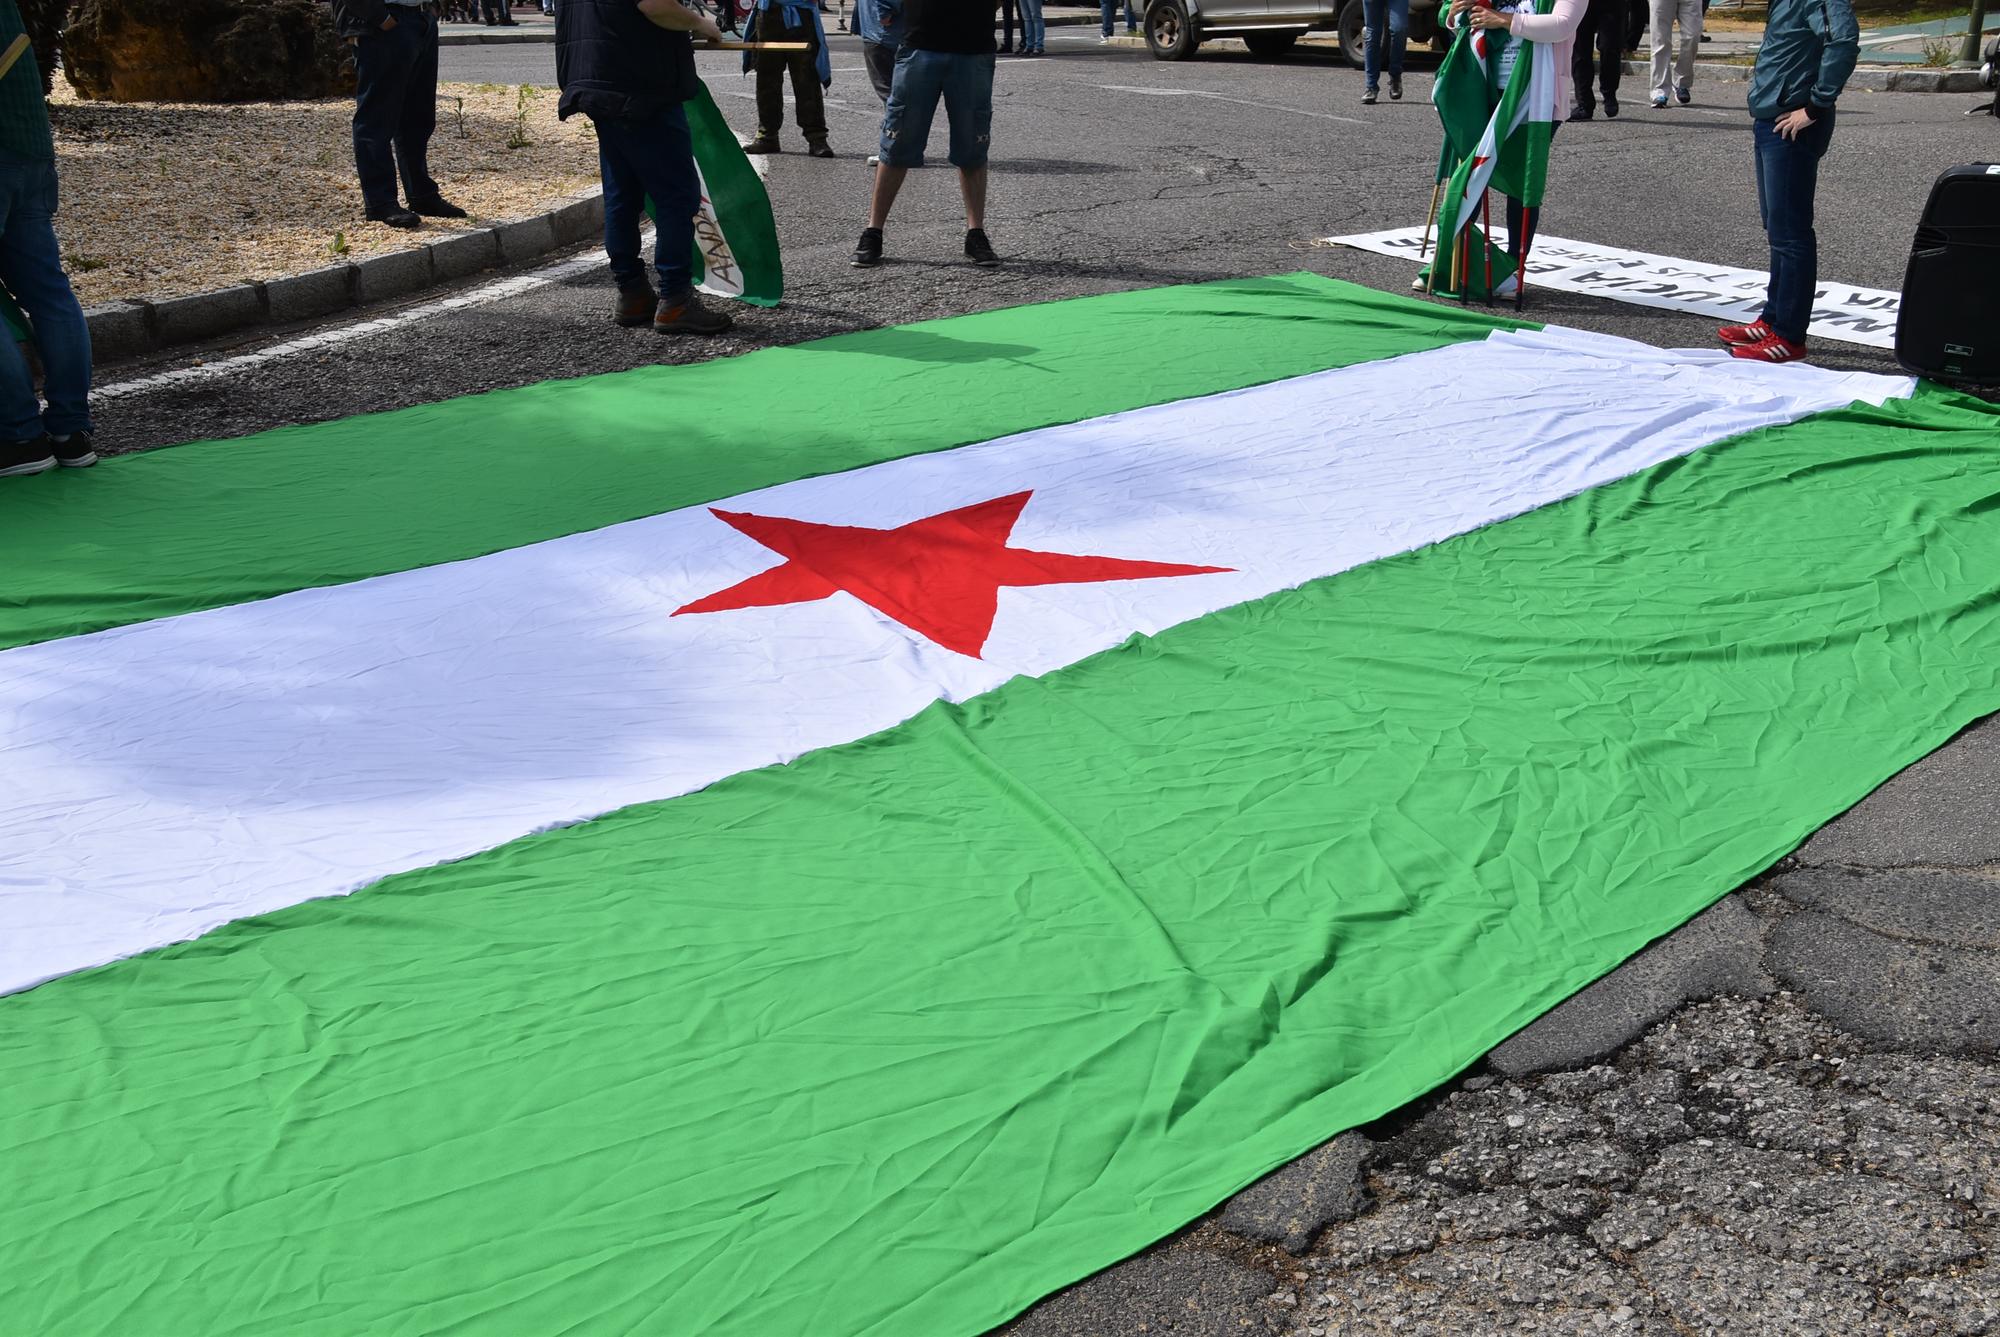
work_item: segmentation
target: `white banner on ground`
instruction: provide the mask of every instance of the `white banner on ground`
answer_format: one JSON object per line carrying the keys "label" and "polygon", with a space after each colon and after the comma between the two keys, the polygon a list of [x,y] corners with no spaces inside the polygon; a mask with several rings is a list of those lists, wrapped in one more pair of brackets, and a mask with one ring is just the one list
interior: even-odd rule
{"label": "white banner on ground", "polygon": [[[1535,238],[1527,267],[1530,290],[1537,286],[1741,322],[1753,319],[1762,308],[1768,279],[1766,273],[1551,237]],[[1900,300],[1898,293],[1824,281],[1819,285],[1809,323],[1809,337],[1883,348],[1893,347]],[[1424,229],[1411,227],[1329,238],[1332,243],[1418,261]]]}

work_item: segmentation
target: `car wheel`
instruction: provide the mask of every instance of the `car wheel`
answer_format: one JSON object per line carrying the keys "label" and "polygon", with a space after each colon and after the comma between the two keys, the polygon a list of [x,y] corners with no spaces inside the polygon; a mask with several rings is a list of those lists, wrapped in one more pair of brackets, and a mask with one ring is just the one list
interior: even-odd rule
{"label": "car wheel", "polygon": [[1183,60],[1192,55],[1200,43],[1183,0],[1156,0],[1145,11],[1144,32],[1149,51],[1157,60]]}
{"label": "car wheel", "polygon": [[1364,37],[1365,19],[1363,9],[1363,0],[1346,0],[1339,13],[1337,28],[1341,53],[1352,68],[1361,69],[1365,68]]}
{"label": "car wheel", "polygon": [[1292,49],[1299,35],[1295,32],[1267,32],[1247,32],[1243,39],[1252,55],[1261,59],[1274,59],[1281,58]]}

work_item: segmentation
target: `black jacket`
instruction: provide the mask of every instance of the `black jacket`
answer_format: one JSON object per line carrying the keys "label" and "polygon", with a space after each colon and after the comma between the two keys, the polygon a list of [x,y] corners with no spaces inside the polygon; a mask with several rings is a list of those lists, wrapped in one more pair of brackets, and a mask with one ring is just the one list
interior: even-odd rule
{"label": "black jacket", "polygon": [[379,31],[387,12],[386,0],[332,0],[333,19],[338,35],[343,38],[356,37]]}
{"label": "black jacket", "polygon": [[640,119],[694,98],[699,87],[690,35],[658,27],[640,12],[636,0],[561,0],[557,9],[556,64],[561,95],[557,114],[563,119],[580,112],[596,120]]}

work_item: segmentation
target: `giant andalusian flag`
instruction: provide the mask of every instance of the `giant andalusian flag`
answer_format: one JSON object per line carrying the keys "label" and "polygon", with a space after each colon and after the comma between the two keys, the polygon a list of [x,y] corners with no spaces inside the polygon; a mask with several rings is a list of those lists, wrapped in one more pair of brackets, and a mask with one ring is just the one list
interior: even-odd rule
{"label": "giant andalusian flag", "polygon": [[[1769,366],[1478,317],[1298,276],[1087,298],[514,391],[158,452],[0,492],[0,1329],[36,1335],[494,1333],[973,1334],[1184,1223],[1275,1165],[1436,1085],[1531,1018],[1759,871],[1872,786],[2000,702],[2000,430],[1990,407],[1891,378]],[[1142,342],[1143,366],[1105,378],[1096,351]]]}

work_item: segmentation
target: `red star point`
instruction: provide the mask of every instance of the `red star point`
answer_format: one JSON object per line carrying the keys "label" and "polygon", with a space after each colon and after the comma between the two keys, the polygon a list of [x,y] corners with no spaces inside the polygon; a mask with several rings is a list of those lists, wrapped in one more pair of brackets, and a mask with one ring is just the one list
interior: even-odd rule
{"label": "red star point", "polygon": [[1230,568],[1042,552],[1008,546],[1008,538],[1033,492],[1025,491],[926,517],[890,530],[828,524],[712,509],[712,515],[786,559],[784,563],[677,609],[674,616],[819,601],[843,590],[902,625],[955,652],[978,658],[991,631],[1001,587],[1103,582],[1227,572]]}

